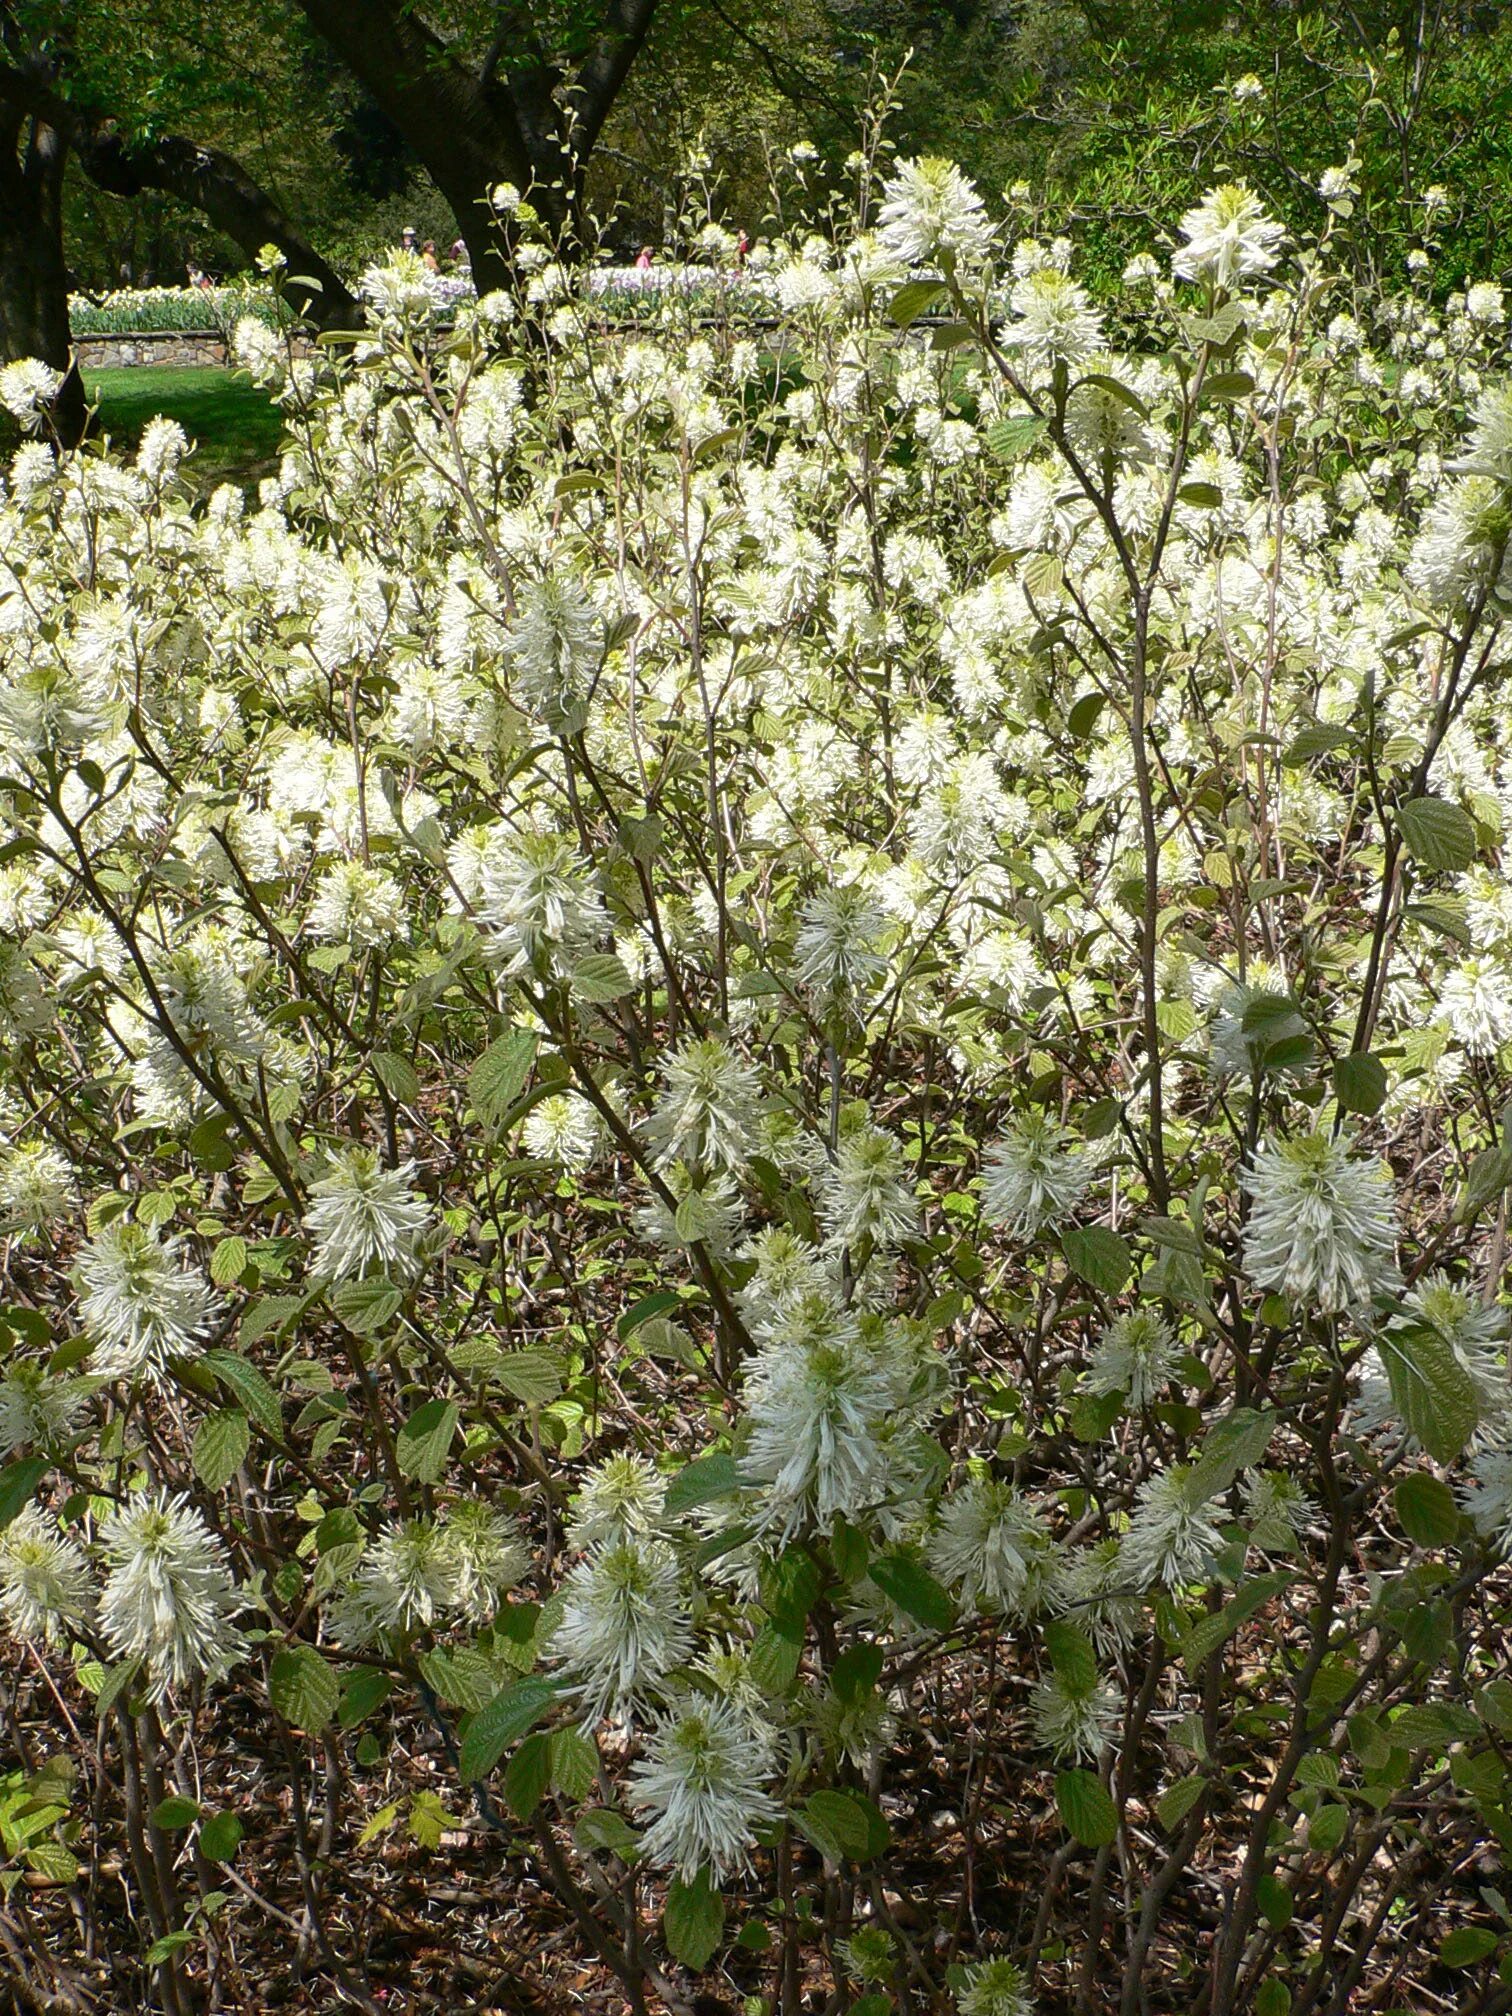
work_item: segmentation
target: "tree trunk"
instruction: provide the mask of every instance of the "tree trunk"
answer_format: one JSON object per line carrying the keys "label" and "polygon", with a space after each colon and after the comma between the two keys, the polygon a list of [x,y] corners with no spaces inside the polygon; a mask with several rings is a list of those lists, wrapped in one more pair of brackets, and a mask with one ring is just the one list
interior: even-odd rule
{"label": "tree trunk", "polygon": [[62,237],[62,185],[68,147],[57,129],[37,117],[0,117],[0,362],[36,357],[64,375],[52,409],[52,422],[62,440],[72,446],[82,437],[87,416],[83,384],[71,349],[67,276]]}

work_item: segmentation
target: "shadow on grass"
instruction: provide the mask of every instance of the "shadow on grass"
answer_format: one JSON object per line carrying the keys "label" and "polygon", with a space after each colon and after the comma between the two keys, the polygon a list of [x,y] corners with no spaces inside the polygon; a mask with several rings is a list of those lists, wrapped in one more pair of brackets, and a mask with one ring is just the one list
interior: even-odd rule
{"label": "shadow on grass", "polygon": [[93,430],[109,436],[118,452],[133,453],[145,425],[160,413],[178,421],[197,450],[188,466],[196,484],[208,490],[227,480],[248,488],[276,469],[283,419],[268,397],[241,374],[222,367],[139,366],[107,368],[84,373],[90,403],[98,407]]}

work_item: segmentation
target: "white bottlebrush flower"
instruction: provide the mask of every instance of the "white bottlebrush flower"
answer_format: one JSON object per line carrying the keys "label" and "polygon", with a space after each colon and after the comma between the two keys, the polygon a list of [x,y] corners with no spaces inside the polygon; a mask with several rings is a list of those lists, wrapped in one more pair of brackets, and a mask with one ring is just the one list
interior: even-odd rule
{"label": "white bottlebrush flower", "polygon": [[707,1869],[715,1882],[748,1864],[758,1829],[780,1818],[780,1806],[762,1787],[771,1767],[770,1752],[741,1708],[729,1700],[684,1695],[655,1724],[646,1738],[644,1755],[630,1767],[629,1802],[638,1814],[654,1816],[642,1839],[643,1853],[653,1865],[671,1870],[688,1882]]}
{"label": "white bottlebrush flower", "polygon": [[62,386],[63,374],[36,358],[24,358],[0,368],[0,403],[25,430],[40,428],[46,413]]}
{"label": "white bottlebrush flower", "polygon": [[666,1065],[662,1089],[644,1128],[659,1168],[680,1162],[697,1174],[738,1171],[752,1150],[758,1123],[760,1081],[757,1072],[719,1038],[695,1038],[685,1043]]}
{"label": "white bottlebrush flower", "polygon": [[190,1356],[200,1350],[217,1309],[217,1298],[205,1278],[184,1259],[184,1240],[176,1237],[163,1241],[153,1229],[119,1220],[101,1231],[83,1251],[79,1261],[81,1319],[93,1345],[88,1369],[103,1378],[129,1378],[141,1373],[160,1378],[172,1359]]}
{"label": "white bottlebrush flower", "polygon": [[509,973],[545,969],[558,979],[568,975],[575,960],[595,947],[607,929],[607,916],[573,840],[553,832],[491,835],[478,865],[479,915]]}
{"label": "white bottlebrush flower", "polygon": [[1006,1958],[996,1958],[966,1966],[964,1970],[964,1982],[957,1992],[957,2008],[960,2016],[1034,2016],[1034,2000],[1022,1970]]}
{"label": "white bottlebrush flower", "polygon": [[1045,1607],[1056,1579],[1054,1540],[1040,1512],[1003,1479],[970,1478],[941,1502],[938,1525],[928,1544],[929,1561],[939,1578],[958,1592],[964,1609],[996,1611],[1023,1621]]}
{"label": "white bottlebrush flower", "polygon": [[1102,317],[1079,284],[1052,266],[1045,266],[1021,278],[1012,289],[1011,305],[1015,319],[1004,331],[1003,340],[1008,347],[1020,351],[1032,366],[1046,369],[1058,363],[1073,365],[1083,362],[1097,350],[1102,340]]}
{"label": "white bottlebrush flower", "polygon": [[804,1298],[776,1328],[747,1367],[745,1384],[749,1438],[740,1463],[742,1479],[761,1494],[755,1524],[788,1540],[811,1519],[823,1530],[830,1530],[837,1513],[852,1517],[885,1496],[889,1479],[888,1461],[878,1431],[899,1403],[894,1367],[864,1339],[857,1319],[822,1296]]}
{"label": "white bottlebrush flower", "polygon": [[662,1533],[667,1481],[648,1459],[632,1452],[620,1452],[593,1467],[573,1503],[567,1526],[568,1543],[573,1549],[586,1550],[603,1544],[616,1545],[635,1543]]}
{"label": "white bottlebrush flower", "polygon": [[1140,1309],[1118,1316],[1103,1333],[1092,1353],[1088,1381],[1091,1391],[1101,1394],[1126,1392],[1131,1406],[1137,1409],[1148,1406],[1164,1391],[1175,1369],[1180,1353],[1178,1341],[1165,1319],[1157,1311]]}
{"label": "white bottlebrush flower", "polygon": [[349,944],[355,952],[381,948],[406,931],[406,901],[403,889],[395,878],[354,860],[336,863],[321,876],[304,926],[309,935],[325,942]]}
{"label": "white bottlebrush flower", "polygon": [[1455,1039],[1472,1055],[1493,1057],[1512,1036],[1512,973],[1498,958],[1470,957],[1448,971],[1438,986],[1439,1012]]}
{"label": "white bottlebrush flower", "polygon": [[581,1695],[584,1722],[628,1718],[691,1655],[693,1643],[677,1560],[671,1548],[660,1540],[601,1544],[569,1572],[562,1589],[563,1611],[552,1642]]}
{"label": "white bottlebrush flower", "polygon": [[1039,1114],[1030,1114],[1018,1121],[987,1151],[982,1187],[983,1217],[1022,1238],[1065,1222],[1079,1206],[1090,1181],[1091,1167],[1086,1153],[1072,1148],[1064,1131]]}
{"label": "white bottlebrush flower", "polygon": [[88,1565],[80,1546],[60,1532],[54,1519],[35,1504],[28,1504],[0,1533],[0,1615],[11,1633],[22,1639],[59,1643],[69,1627],[83,1623],[92,1613],[94,1598]]}
{"label": "white bottlebrush flower", "polygon": [[1145,1479],[1137,1491],[1135,1509],[1122,1544],[1122,1559],[1132,1585],[1143,1590],[1158,1584],[1173,1586],[1202,1580],[1223,1543],[1211,1502],[1197,1494],[1190,1465],[1173,1465]]}
{"label": "white bottlebrush flower", "polygon": [[414,1272],[416,1247],[429,1219],[427,1206],[410,1185],[416,1166],[411,1160],[389,1170],[372,1149],[356,1146],[334,1152],[327,1173],[312,1184],[304,1225],[315,1241],[311,1265],[315,1274],[335,1281],[374,1271],[402,1281]]}
{"label": "white bottlebrush flower", "polygon": [[69,1441],[84,1404],[77,1382],[55,1376],[40,1360],[18,1359],[9,1364],[0,1380],[0,1456],[9,1456],[36,1445],[47,1449]]}
{"label": "white bottlebrush flower", "polygon": [[553,726],[560,725],[585,702],[604,652],[603,624],[599,612],[581,585],[566,574],[557,574],[524,586],[519,593],[516,618],[503,639],[513,665],[515,689],[523,703]]}
{"label": "white bottlebrush flower", "polygon": [[1057,1672],[1037,1684],[1030,1698],[1030,1718],[1035,1743],[1051,1752],[1057,1762],[1075,1760],[1094,1763],[1118,1734],[1120,1698],[1106,1682],[1097,1679],[1088,1687],[1074,1685]]}
{"label": "white bottlebrush flower", "polygon": [[816,1250],[787,1226],[765,1226],[741,1248],[739,1259],[754,1264],[755,1272],[739,1293],[740,1314],[758,1343],[769,1337],[791,1310],[807,1296],[824,1293],[827,1281],[826,1266]]}
{"label": "white bottlebrush flower", "polygon": [[18,1231],[39,1229],[63,1216],[70,1209],[75,1185],[72,1169],[66,1157],[49,1141],[14,1143],[0,1152],[0,1228]]}
{"label": "white bottlebrush flower", "polygon": [[1316,1133],[1261,1145],[1243,1179],[1252,1207],[1244,1232],[1244,1266],[1257,1287],[1282,1294],[1308,1313],[1338,1314],[1355,1307],[1368,1308],[1373,1293],[1394,1286],[1398,1279],[1394,1262],[1396,1231],[1390,1177],[1381,1164],[1352,1156],[1347,1138]]}
{"label": "white bottlebrush flower", "polygon": [[607,1133],[601,1116],[585,1098],[571,1092],[549,1095],[533,1108],[523,1124],[521,1139],[527,1155],[556,1165],[578,1175],[590,1168],[603,1147]]}
{"label": "white bottlebrush flower", "polygon": [[1257,1469],[1249,1472],[1244,1481],[1245,1512],[1252,1544],[1265,1553],[1286,1553],[1296,1551],[1301,1533],[1317,1516],[1317,1509],[1299,1482],[1286,1471]]}
{"label": "white bottlebrush flower", "polygon": [[1503,579],[1512,519],[1504,483],[1485,475],[1468,475],[1442,488],[1429,507],[1412,547],[1407,573],[1408,581],[1439,608],[1456,609],[1475,598],[1501,575]]}
{"label": "white bottlebrush flower", "polygon": [[142,1660],[151,1698],[159,1701],[170,1688],[185,1686],[199,1676],[213,1683],[246,1654],[246,1640],[231,1620],[242,1605],[221,1544],[186,1498],[159,1490],[134,1497],[103,1522],[100,1539],[109,1568],[100,1603],[100,1623],[116,1658]]}
{"label": "white bottlebrush flower", "polygon": [[1477,1452],[1470,1461],[1468,1480],[1460,1487],[1460,1503],[1479,1535],[1492,1544],[1500,1556],[1512,1555],[1512,1449],[1505,1447],[1488,1447]]}
{"label": "white bottlebrush flower", "polygon": [[1133,1641],[1146,1615],[1141,1593],[1135,1592],[1122,1555],[1122,1541],[1111,1535],[1062,1559],[1057,1576],[1058,1607],[1090,1637],[1099,1655],[1116,1659]]}
{"label": "white bottlebrush flower", "polygon": [[920,1211],[906,1178],[906,1163],[902,1143],[884,1130],[866,1123],[841,1138],[834,1163],[826,1165],[819,1181],[819,1214],[830,1251],[857,1254],[865,1243],[886,1252],[917,1233]]}
{"label": "white bottlebrush flower", "polygon": [[476,1625],[486,1624],[495,1614],[503,1597],[517,1585],[529,1566],[529,1554],[512,1519],[484,1501],[463,1501],[450,1507],[443,1529],[452,1561],[454,1603],[463,1617]]}
{"label": "white bottlebrush flower", "polygon": [[1218,186],[1182,218],[1179,229],[1186,243],[1173,257],[1173,269],[1179,278],[1203,280],[1226,289],[1262,275],[1274,266],[1285,234],[1282,226],[1268,217],[1255,194],[1243,182]]}
{"label": "white bottlebrush flower", "polygon": [[887,971],[887,960],[879,947],[890,923],[886,912],[876,901],[855,885],[841,885],[820,890],[805,903],[795,945],[795,962],[800,982],[826,1006],[847,1006],[864,1002]]}
{"label": "white bottlebrush flower", "polygon": [[885,250],[907,266],[916,266],[947,258],[963,265],[979,265],[990,253],[995,235],[979,192],[955,164],[936,156],[899,161],[895,174],[885,183],[878,221],[878,237]]}
{"label": "white bottlebrush flower", "polygon": [[333,1620],[339,1637],[348,1644],[362,1644],[380,1635],[394,1637],[436,1626],[459,1601],[458,1559],[451,1529],[428,1518],[415,1517],[388,1525],[370,1542],[359,1562],[350,1587]]}

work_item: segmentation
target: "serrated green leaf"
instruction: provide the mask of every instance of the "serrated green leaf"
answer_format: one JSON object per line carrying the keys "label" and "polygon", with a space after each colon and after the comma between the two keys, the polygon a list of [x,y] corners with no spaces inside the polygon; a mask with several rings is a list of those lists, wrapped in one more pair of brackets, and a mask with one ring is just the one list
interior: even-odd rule
{"label": "serrated green leaf", "polygon": [[570,983],[570,993],[574,1001],[601,1004],[612,1002],[633,991],[636,983],[618,955],[611,953],[596,953],[588,955],[574,963]]}
{"label": "serrated green leaf", "polygon": [[707,1871],[701,1871],[692,1884],[675,1878],[669,1887],[663,1918],[664,1936],[674,1957],[692,1972],[702,1971],[717,1949],[723,1934],[725,1915],[723,1899],[710,1882]]}
{"label": "serrated green leaf", "polygon": [[222,1811],[208,1818],[201,1828],[197,1843],[200,1854],[211,1863],[227,1863],[233,1859],[243,1835],[243,1824],[234,1812]]}
{"label": "serrated green leaf", "polygon": [[729,1452],[715,1451],[688,1464],[672,1478],[668,1486],[665,1501],[665,1511],[670,1516],[680,1515],[697,1505],[734,1496],[739,1486],[739,1473],[735,1458]]}
{"label": "serrated green leaf", "polygon": [[1426,1324],[1399,1324],[1382,1331],[1378,1345],[1386,1366],[1392,1395],[1403,1422],[1427,1452],[1438,1461],[1448,1463],[1458,1458],[1474,1432],[1479,1419],[1479,1398],[1470,1374],[1438,1332]]}
{"label": "serrated green leaf", "polygon": [[487,1776],[509,1744],[526,1734],[550,1709],[558,1692],[553,1682],[537,1676],[529,1676],[509,1684],[469,1720],[463,1735],[460,1751],[460,1772],[465,1781],[474,1782]]}
{"label": "serrated green leaf", "polygon": [[1385,1101],[1389,1087],[1387,1073],[1380,1060],[1366,1052],[1356,1052],[1335,1060],[1332,1066],[1332,1076],[1336,1100],[1341,1111],[1369,1116],[1378,1112]]}
{"label": "serrated green leaf", "polygon": [[1056,1802],[1063,1823],[1074,1838],[1085,1847],[1098,1848],[1109,1845],[1118,1837],[1118,1811],[1107,1789],[1095,1775],[1085,1770],[1076,1769],[1059,1772],[1055,1780]]}
{"label": "serrated green leaf", "polygon": [[535,1731],[522,1742],[507,1766],[504,1778],[505,1803],[520,1821],[527,1821],[544,1796],[551,1777],[551,1738],[547,1731]]}
{"label": "serrated green leaf", "polygon": [[1175,1782],[1156,1799],[1154,1810],[1160,1825],[1166,1832],[1172,1832],[1185,1820],[1203,1794],[1207,1782],[1201,1773],[1192,1773]]}
{"label": "serrated green leaf", "polygon": [[421,1405],[402,1426],[396,1439],[396,1456],[401,1473],[423,1483],[436,1484],[444,1474],[460,1415],[457,1404],[436,1398]]}
{"label": "serrated green leaf", "polygon": [[195,1474],[210,1491],[220,1491],[235,1476],[246,1456],[250,1442],[250,1427],[245,1413],[238,1408],[220,1410],[206,1417],[200,1424],[193,1438],[191,1456]]}
{"label": "serrated green leaf", "polygon": [[232,1287],[245,1271],[248,1263],[248,1249],[246,1240],[239,1235],[230,1235],[220,1239],[213,1250],[209,1267],[210,1276],[215,1285],[224,1288]]}
{"label": "serrated green leaf", "polygon": [[252,1418],[272,1436],[282,1437],[281,1405],[275,1389],[261,1372],[247,1360],[229,1351],[213,1350],[205,1353],[199,1362],[221,1380]]}
{"label": "serrated green leaf", "polygon": [[1500,1941],[1500,1935],[1487,1927],[1461,1927],[1450,1933],[1440,1943],[1438,1954],[1441,1964],[1452,1969],[1461,1969],[1475,1965],[1488,1958],[1496,1951]]}
{"label": "serrated green leaf", "polygon": [[371,1062],[376,1078],[400,1105],[412,1105],[418,1100],[421,1089],[421,1081],[411,1062],[397,1053],[389,1051],[378,1051],[373,1054]]}
{"label": "serrated green leaf", "polygon": [[900,328],[907,328],[947,293],[948,289],[943,280],[910,280],[898,288],[888,305],[889,318]]}
{"label": "serrated green leaf", "polygon": [[198,1819],[200,1812],[198,1803],[190,1797],[175,1794],[164,1798],[153,1811],[151,1817],[153,1826],[164,1832],[176,1832],[185,1830]]}
{"label": "serrated green leaf", "polygon": [[539,1040],[535,1031],[514,1027],[490,1046],[473,1066],[468,1078],[468,1094],[471,1104],[485,1125],[497,1125],[517,1099],[532,1069]]}
{"label": "serrated green leaf", "polygon": [[1422,867],[1436,872],[1457,872],[1469,867],[1477,857],[1478,845],[1474,822],[1460,806],[1438,797],[1418,797],[1396,807],[1395,817],[1412,858]]}
{"label": "serrated green leaf", "polygon": [[380,1275],[358,1280],[342,1281],[331,1289],[329,1299],[333,1311],[348,1328],[358,1335],[375,1335],[389,1324],[397,1314],[403,1302],[402,1290]]}
{"label": "serrated green leaf", "polygon": [[549,1405],[563,1390],[564,1374],[561,1362],[550,1350],[532,1348],[505,1352],[490,1368],[490,1379],[523,1404],[534,1406]]}
{"label": "serrated green leaf", "polygon": [[1403,1477],[1393,1488],[1393,1502],[1398,1520],[1408,1537],[1421,1547],[1442,1547],[1453,1541],[1459,1532],[1461,1520],[1452,1489],[1441,1480],[1422,1472]]}
{"label": "serrated green leaf", "polygon": [[272,1658],[269,1674],[269,1694],[275,1710],[293,1727],[313,1734],[324,1728],[336,1714],[341,1691],[336,1672],[314,1647],[298,1644],[285,1647]]}
{"label": "serrated green leaf", "polygon": [[868,1571],[871,1579],[904,1613],[930,1631],[943,1632],[950,1630],[957,1621],[955,1606],[947,1592],[921,1564],[906,1554],[894,1553],[872,1561]]}
{"label": "serrated green leaf", "polygon": [[1061,1234],[1061,1246],[1069,1267],[1081,1279],[1108,1296],[1119,1295],[1133,1273],[1133,1256],[1127,1242],[1109,1228],[1094,1225],[1080,1228],[1069,1228]]}
{"label": "serrated green leaf", "polygon": [[0,1531],[8,1526],[30,1501],[37,1487],[50,1468],[48,1461],[41,1457],[28,1457],[8,1464],[0,1474]]}

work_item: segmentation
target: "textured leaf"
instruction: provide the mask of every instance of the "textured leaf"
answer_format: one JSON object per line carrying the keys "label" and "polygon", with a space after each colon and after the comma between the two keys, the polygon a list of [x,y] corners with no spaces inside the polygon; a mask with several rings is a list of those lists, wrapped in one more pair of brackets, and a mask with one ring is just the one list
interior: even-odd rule
{"label": "textured leaf", "polygon": [[1387,1369],[1392,1396],[1405,1425],[1432,1457],[1443,1463],[1453,1462],[1465,1448],[1479,1421],[1479,1404],[1476,1389],[1469,1373],[1437,1331],[1425,1324],[1399,1325],[1382,1331],[1378,1344]]}
{"label": "textured leaf", "polygon": [[545,1794],[551,1775],[551,1737],[547,1732],[538,1731],[526,1737],[510,1761],[504,1776],[504,1797],[509,1808],[521,1822],[528,1820]]}
{"label": "textured leaf", "polygon": [[527,1733],[547,1713],[557,1695],[553,1682],[533,1675],[509,1684],[469,1721],[463,1736],[460,1753],[460,1772],[465,1781],[474,1782],[487,1776],[510,1743]]}
{"label": "textured leaf", "polygon": [[1061,1246],[1069,1266],[1080,1279],[1109,1296],[1119,1295],[1133,1273],[1133,1257],[1127,1242],[1109,1228],[1096,1225],[1069,1229],[1061,1234]]}
{"label": "textured leaf", "polygon": [[711,1885],[705,1870],[691,1884],[675,1878],[670,1886],[664,1912],[664,1932],[669,1950],[685,1966],[696,1973],[705,1966],[718,1948],[723,1934],[725,1909],[722,1897]]}
{"label": "textured leaf", "polygon": [[870,1578],[912,1619],[933,1632],[949,1631],[957,1621],[955,1605],[946,1591],[925,1568],[907,1554],[895,1553],[873,1561],[869,1569]]}
{"label": "textured leaf", "polygon": [[31,1499],[36,1488],[50,1467],[46,1459],[39,1457],[29,1457],[10,1463],[0,1474],[0,1530],[9,1525]]}
{"label": "textured leaf", "polygon": [[548,1405],[561,1393],[564,1381],[561,1362],[552,1352],[542,1349],[521,1349],[502,1354],[490,1368],[490,1378],[524,1405]]}
{"label": "textured leaf", "polygon": [[226,1385],[252,1418],[272,1436],[282,1436],[281,1406],[275,1389],[261,1372],[247,1360],[232,1352],[212,1349],[199,1361]]}
{"label": "textured leaf", "polygon": [[1099,1848],[1110,1844],[1117,1838],[1118,1814],[1112,1798],[1100,1780],[1090,1772],[1078,1769],[1059,1772],[1056,1779],[1056,1801],[1063,1823],[1075,1840],[1088,1847]]}
{"label": "textured leaf", "polygon": [[365,1279],[339,1282],[330,1292],[330,1302],[335,1313],[350,1330],[364,1336],[377,1334],[391,1322],[403,1303],[402,1291],[383,1276],[372,1276]]}
{"label": "textured leaf", "polygon": [[220,1491],[236,1474],[246,1456],[250,1442],[250,1427],[245,1413],[238,1409],[224,1409],[207,1416],[200,1424],[193,1438],[192,1459],[195,1474],[210,1491]]}
{"label": "textured leaf", "polygon": [[235,1813],[223,1810],[207,1819],[201,1828],[197,1843],[200,1854],[211,1863],[225,1863],[232,1860],[243,1836],[243,1824]]}
{"label": "textured leaf", "polygon": [[335,1671],[314,1647],[301,1644],[284,1648],[272,1658],[269,1677],[270,1698],[276,1710],[291,1726],[313,1733],[322,1729],[336,1714],[341,1691]]}
{"label": "textured leaf", "polygon": [[468,1095],[474,1109],[487,1125],[497,1124],[519,1096],[530,1073],[536,1054],[538,1038],[535,1032],[524,1028],[513,1028],[492,1044],[474,1064],[468,1078]]}
{"label": "textured leaf", "polygon": [[199,1817],[200,1807],[195,1800],[187,1796],[175,1794],[164,1798],[153,1811],[151,1817],[153,1826],[164,1832],[176,1832],[186,1830]]}
{"label": "textured leaf", "polygon": [[1336,1060],[1331,1069],[1337,1103],[1342,1111],[1371,1116],[1380,1110],[1389,1089],[1387,1073],[1380,1060],[1366,1052],[1356,1052]]}
{"label": "textured leaf", "polygon": [[949,291],[943,281],[922,279],[905,282],[894,294],[888,308],[890,318],[899,328],[907,328],[937,303]]}
{"label": "textured leaf", "polygon": [[614,953],[597,953],[588,955],[574,964],[570,984],[570,994],[574,1000],[597,1004],[612,1002],[633,991],[636,984],[623,961]]}
{"label": "textured leaf", "polygon": [[678,1515],[700,1504],[732,1496],[738,1487],[739,1473],[735,1458],[729,1452],[715,1451],[688,1464],[672,1478],[667,1490],[665,1508],[668,1515]]}
{"label": "textured leaf", "polygon": [[1467,868],[1474,862],[1478,849],[1474,822],[1460,806],[1438,797],[1419,797],[1396,807],[1396,820],[1413,860],[1431,871],[1454,872]]}
{"label": "textured leaf", "polygon": [[1425,1473],[1415,1473],[1400,1480],[1393,1489],[1393,1501],[1399,1523],[1409,1538],[1422,1547],[1438,1547],[1450,1544],[1457,1535],[1462,1521],[1451,1488],[1441,1480]]}
{"label": "textured leaf", "polygon": [[424,1483],[436,1484],[445,1472],[450,1449],[459,1420],[459,1410],[455,1403],[436,1399],[422,1404],[400,1429],[396,1442],[396,1455],[401,1472]]}
{"label": "textured leaf", "polygon": [[248,1266],[248,1249],[246,1240],[239,1235],[230,1235],[219,1240],[212,1253],[209,1270],[212,1281],[219,1287],[228,1288],[235,1284]]}

